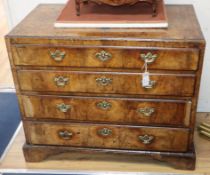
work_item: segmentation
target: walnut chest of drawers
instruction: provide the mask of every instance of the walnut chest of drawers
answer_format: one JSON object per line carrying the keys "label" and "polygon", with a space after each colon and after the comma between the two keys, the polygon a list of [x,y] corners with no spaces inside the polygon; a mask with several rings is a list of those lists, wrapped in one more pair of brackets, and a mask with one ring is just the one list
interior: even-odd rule
{"label": "walnut chest of drawers", "polygon": [[[26,161],[34,162],[44,160],[52,155],[66,152],[99,153],[129,154],[135,156],[149,156],[155,159],[166,161],[177,168],[190,169],[195,169],[195,156],[193,138],[196,109],[205,47],[205,42],[195,15],[192,6],[175,5],[167,6],[169,29],[54,29],[53,24],[63,6],[59,5],[40,5],[6,36],[7,45],[24,127],[26,139],[23,149]],[[149,87],[142,87],[141,82],[145,60],[149,61],[148,65],[151,81]]]}

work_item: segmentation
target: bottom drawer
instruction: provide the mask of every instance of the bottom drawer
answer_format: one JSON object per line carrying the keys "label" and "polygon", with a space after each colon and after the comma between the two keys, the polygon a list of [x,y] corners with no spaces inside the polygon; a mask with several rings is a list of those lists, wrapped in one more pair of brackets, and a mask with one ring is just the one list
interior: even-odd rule
{"label": "bottom drawer", "polygon": [[182,128],[163,128],[159,127],[131,126],[110,125],[94,124],[64,123],[60,123],[28,122],[24,122],[24,126],[28,143],[32,144],[51,145],[56,145],[75,146],[84,147],[107,148],[123,149],[144,150],[165,151],[182,152],[187,151],[188,145],[188,138],[189,130]]}

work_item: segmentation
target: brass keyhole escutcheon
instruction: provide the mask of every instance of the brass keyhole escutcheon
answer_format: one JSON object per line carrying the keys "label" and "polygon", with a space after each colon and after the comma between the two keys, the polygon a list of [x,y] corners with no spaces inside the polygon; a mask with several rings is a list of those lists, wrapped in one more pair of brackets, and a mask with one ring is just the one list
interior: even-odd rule
{"label": "brass keyhole escutcheon", "polygon": [[112,55],[110,53],[103,50],[97,53],[95,54],[97,55],[95,55],[97,59],[103,62],[107,61],[112,58]]}
{"label": "brass keyhole escutcheon", "polygon": [[67,105],[63,103],[59,104],[56,105],[56,106],[58,110],[64,113],[68,112],[71,108],[71,105]]}
{"label": "brass keyhole escutcheon", "polygon": [[141,135],[143,136],[138,136],[140,142],[146,145],[148,145],[152,143],[154,139],[154,136],[148,135]]}
{"label": "brass keyhole escutcheon", "polygon": [[59,77],[55,77],[54,80],[55,84],[59,87],[63,87],[67,85],[69,82],[69,78],[61,76],[57,76]]}
{"label": "brass keyhole escutcheon", "polygon": [[112,135],[112,130],[108,128],[104,128],[99,130],[98,129],[98,134],[105,137]]}
{"label": "brass keyhole escutcheon", "polygon": [[107,86],[111,84],[112,84],[112,79],[111,78],[101,77],[102,78],[97,78],[96,81],[96,83],[102,86]]}
{"label": "brass keyhole escutcheon", "polygon": [[149,107],[144,107],[146,108],[141,108],[137,109],[137,111],[140,115],[141,114],[146,117],[151,117],[155,112],[155,108]]}
{"label": "brass keyhole escutcheon", "polygon": [[65,140],[70,140],[72,138],[73,134],[72,132],[65,130],[63,131],[59,131],[58,133],[59,137],[60,137]]}
{"label": "brass keyhole escutcheon", "polygon": [[50,51],[50,55],[53,60],[57,62],[60,62],[65,58],[66,54],[63,50],[63,52],[59,50],[57,50],[53,52]]}
{"label": "brass keyhole escutcheon", "polygon": [[96,104],[96,105],[99,109],[106,110],[110,110],[112,108],[112,104],[106,101],[103,101]]}
{"label": "brass keyhole escutcheon", "polygon": [[141,59],[145,62],[145,63],[150,64],[154,62],[155,62],[155,61],[158,57],[158,55],[157,54],[153,54],[150,52],[149,52],[145,54],[143,53],[144,54],[140,54]]}

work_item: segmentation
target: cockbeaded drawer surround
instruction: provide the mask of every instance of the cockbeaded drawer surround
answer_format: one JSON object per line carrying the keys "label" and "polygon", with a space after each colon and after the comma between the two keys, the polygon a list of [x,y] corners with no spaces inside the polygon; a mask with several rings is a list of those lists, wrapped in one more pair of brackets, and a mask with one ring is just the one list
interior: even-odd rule
{"label": "cockbeaded drawer surround", "polygon": [[64,47],[60,46],[38,45],[25,45],[17,44],[12,47],[14,54],[14,64],[18,66],[50,66],[48,67],[55,66],[62,67],[66,66],[70,67],[74,67],[101,68],[123,68],[132,69],[136,68],[141,70],[146,60],[148,60],[151,69],[162,70],[197,70],[199,58],[199,50],[194,48],[166,48],[154,47],[150,48],[138,47],[122,47],[110,46],[106,47],[100,46],[101,47],[87,46],[82,47],[78,46],[68,46]]}
{"label": "cockbeaded drawer surround", "polygon": [[[42,95],[19,95],[20,103],[23,110],[23,115],[27,121],[29,119],[35,120],[37,119],[41,120],[48,119],[56,119],[66,121],[76,121],[99,122],[97,123],[107,122],[117,124],[128,124],[139,125],[143,124],[145,125],[174,126],[189,127],[190,123],[190,114],[192,102],[188,100],[179,100],[157,99],[152,99],[120,98],[95,97],[73,96]],[[49,110],[45,110],[46,107]]]}
{"label": "cockbeaded drawer surround", "polygon": [[117,72],[110,72],[70,71],[46,70],[17,70],[17,77],[20,84],[20,89],[24,91],[47,92],[45,91],[54,92],[58,92],[60,93],[65,92],[69,93],[73,92],[90,93],[111,94],[142,95],[163,95],[180,96],[184,96],[188,97],[194,95],[195,75],[193,74],[177,74],[151,73],[151,79],[154,83],[150,88],[142,87],[141,82],[142,77],[143,73]]}
{"label": "cockbeaded drawer surround", "polygon": [[[174,5],[168,6],[169,28],[156,30],[152,29],[108,29],[53,29],[53,22],[63,6],[57,5],[40,5],[19,25],[6,36],[6,41],[19,102],[26,138],[26,143],[23,148],[26,161],[32,162],[41,161],[53,155],[66,152],[95,153],[109,153],[135,155],[146,155],[158,160],[163,160],[181,169],[195,169],[195,155],[193,141],[194,122],[201,75],[205,42],[196,19],[194,12],[191,6]],[[150,87],[142,88],[141,81],[145,60],[147,60],[152,82]]]}

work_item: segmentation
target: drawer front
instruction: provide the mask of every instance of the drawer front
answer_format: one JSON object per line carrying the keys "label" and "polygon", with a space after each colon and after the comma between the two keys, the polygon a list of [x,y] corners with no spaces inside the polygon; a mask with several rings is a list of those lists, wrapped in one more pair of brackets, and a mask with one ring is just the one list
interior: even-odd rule
{"label": "drawer front", "polygon": [[151,74],[151,79],[153,83],[151,83],[151,87],[147,88],[142,87],[141,83],[142,77],[142,73],[128,73],[106,72],[90,72],[70,71],[66,72],[62,71],[54,71],[26,70],[24,71],[18,71],[18,77],[20,85],[21,90],[30,91],[41,91],[64,92],[73,92],[88,93],[127,94],[142,94],[163,95],[186,96],[192,96],[194,92],[194,88],[195,78],[193,74],[187,74],[183,75],[177,74]]}
{"label": "drawer front", "polygon": [[23,65],[46,66],[63,66],[76,67],[109,68],[136,68],[141,69],[144,64],[144,60],[147,59],[149,60],[149,68],[152,69],[177,70],[196,70],[198,65],[199,56],[198,49],[168,48],[148,49],[138,48],[134,49],[118,48],[77,48],[53,47],[41,46],[43,47],[21,46],[17,47],[13,46],[14,60],[15,65]]}
{"label": "drawer front", "polygon": [[182,100],[170,100],[148,99],[139,99],[117,98],[81,97],[67,97],[45,96],[28,96],[20,96],[22,108],[24,112],[24,116],[27,118],[42,119],[62,119],[80,121],[113,122],[111,123],[150,124],[182,126],[188,126],[190,118],[191,102]]}
{"label": "drawer front", "polygon": [[91,147],[104,148],[111,148],[141,150],[168,151],[186,151],[188,146],[188,139],[189,131],[188,129],[174,128],[143,127],[122,126],[116,125],[99,125],[83,124],[53,123],[29,122],[25,122],[24,124],[26,132],[27,140],[30,144],[60,145],[73,146]]}

